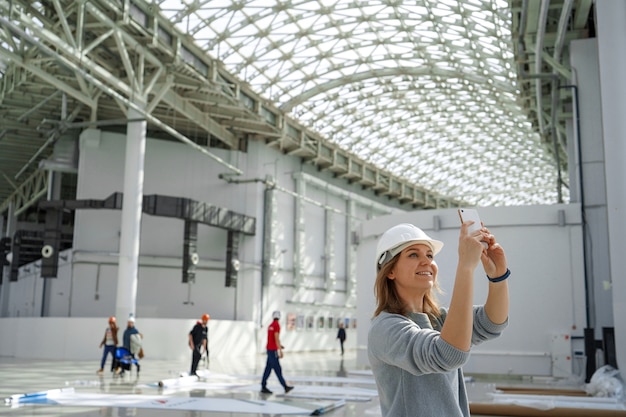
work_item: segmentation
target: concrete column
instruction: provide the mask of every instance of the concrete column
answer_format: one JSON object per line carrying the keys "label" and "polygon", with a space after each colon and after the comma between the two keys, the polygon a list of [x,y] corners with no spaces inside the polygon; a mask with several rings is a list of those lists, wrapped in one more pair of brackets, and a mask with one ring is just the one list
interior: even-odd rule
{"label": "concrete column", "polygon": [[[301,198],[295,198],[294,229],[294,276],[293,280],[295,293],[294,294],[300,302],[304,291],[304,276],[303,265],[307,252],[306,244],[305,211],[305,201]],[[306,183],[300,175],[295,178],[295,191],[298,196],[306,196]]]}
{"label": "concrete column", "polygon": [[[570,56],[574,77],[572,84],[577,85],[578,99],[578,108],[580,119],[579,126],[580,158],[576,156],[570,160],[570,169],[575,179],[570,188],[573,201],[583,204],[585,226],[583,230],[586,255],[585,259],[587,286],[588,321],[587,326],[595,329],[594,338],[602,339],[602,327],[613,326],[612,290],[605,284],[610,281],[608,225],[605,153],[602,122],[602,103],[600,79],[600,64],[597,59],[598,55],[598,39],[593,38],[574,41],[570,44]],[[568,138],[568,145],[572,147],[578,146],[577,137],[573,135]],[[577,181],[580,174],[583,181]]]}
{"label": "concrete column", "polygon": [[[9,317],[9,304],[11,284],[10,279],[10,266],[2,267],[2,285],[0,285],[0,317]],[[12,238],[16,228],[15,207],[15,202],[10,202],[8,208],[6,228],[6,235]]]}
{"label": "concrete column", "polygon": [[120,243],[116,307],[116,316],[122,325],[126,321],[130,314],[136,315],[136,304],[139,254],[144,175],[144,163],[146,139],[146,120],[136,121],[142,119],[144,115],[130,108],[128,114],[127,137],[125,163],[121,232]]}
{"label": "concrete column", "polygon": [[357,273],[356,269],[357,255],[357,246],[354,241],[354,238],[358,232],[359,223],[356,218],[356,202],[350,199],[346,200],[346,207],[348,215],[346,222],[347,223],[346,238],[346,299],[345,306],[353,308],[356,307],[357,299]]}
{"label": "concrete column", "polygon": [[605,165],[610,265],[610,283],[613,294],[613,312],[615,323],[615,330],[617,362],[623,377],[626,367],[626,280],[623,275],[626,270],[626,258],[623,253],[626,246],[626,165],[624,161],[626,154],[626,120],[624,113],[626,106],[626,27],[626,1],[600,1],[595,3],[597,15],[597,30],[602,108],[602,121],[604,137]]}
{"label": "concrete column", "polygon": [[325,244],[324,253],[324,271],[326,295],[327,296],[336,290],[336,276],[337,274],[335,268],[335,226],[333,217],[334,212],[325,207],[324,212],[324,220],[325,218],[324,233]]}
{"label": "concrete column", "polygon": [[264,316],[266,307],[265,300],[269,298],[270,291],[270,287],[277,269],[276,262],[276,241],[275,234],[277,229],[276,224],[278,216],[278,205],[276,195],[276,190],[270,183],[275,183],[275,178],[266,175],[266,181],[263,193],[264,204],[263,209],[263,253],[262,257],[263,267],[259,291],[259,307],[256,314],[256,319],[259,329],[263,327],[264,323]]}

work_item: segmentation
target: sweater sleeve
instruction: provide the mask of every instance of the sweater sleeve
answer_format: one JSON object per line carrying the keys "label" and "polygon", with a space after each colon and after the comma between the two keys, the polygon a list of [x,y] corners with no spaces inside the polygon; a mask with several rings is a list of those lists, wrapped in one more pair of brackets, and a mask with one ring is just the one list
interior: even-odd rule
{"label": "sweater sleeve", "polygon": [[477,345],[485,341],[499,337],[504,329],[508,326],[508,320],[501,324],[496,324],[491,321],[487,315],[483,306],[474,306],[474,313],[473,330],[472,339],[472,345]]}
{"label": "sweater sleeve", "polygon": [[440,337],[440,332],[433,329],[430,325],[428,318],[425,314],[418,314],[410,318],[400,315],[383,312],[373,319],[368,338],[368,347],[370,360],[378,361],[401,368],[412,374],[417,375],[446,372],[461,367],[469,357],[469,353],[455,348]]}

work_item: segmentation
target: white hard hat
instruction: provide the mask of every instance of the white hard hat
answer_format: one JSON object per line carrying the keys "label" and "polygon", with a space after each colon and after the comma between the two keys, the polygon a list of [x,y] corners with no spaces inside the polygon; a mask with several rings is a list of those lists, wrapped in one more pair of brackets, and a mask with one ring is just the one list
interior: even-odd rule
{"label": "white hard hat", "polygon": [[281,315],[280,311],[274,311],[272,314],[272,318],[275,319],[280,319]]}
{"label": "white hard hat", "polygon": [[392,227],[385,232],[378,241],[376,253],[377,271],[385,264],[407,247],[419,243],[427,244],[432,250],[434,256],[443,248],[443,242],[431,238],[423,231],[419,228],[411,224],[403,223]]}

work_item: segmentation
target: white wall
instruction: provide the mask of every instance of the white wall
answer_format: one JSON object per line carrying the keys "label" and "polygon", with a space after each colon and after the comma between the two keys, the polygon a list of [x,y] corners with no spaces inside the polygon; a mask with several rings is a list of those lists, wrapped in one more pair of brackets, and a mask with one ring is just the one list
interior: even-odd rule
{"label": "white wall", "polygon": [[[318,323],[329,318],[354,318],[356,306],[347,304],[347,281],[356,279],[346,260],[346,251],[355,250],[349,239],[348,215],[363,218],[392,210],[340,186],[346,181],[332,178],[328,173],[317,173],[298,158],[286,156],[259,143],[251,142],[247,153],[210,149],[226,161],[241,168],[246,174],[234,179],[247,181],[241,184],[230,184],[217,177],[227,169],[182,143],[148,139],[146,146],[144,193],[186,197],[255,217],[257,221],[256,235],[243,237],[240,249],[241,268],[237,288],[226,288],[223,283],[226,252],[226,231],[199,224],[197,242],[200,259],[196,272],[196,282],[191,285],[181,283],[183,232],[183,220],[144,215],[142,219],[136,312],[138,317],[153,319],[190,319],[207,312],[216,320],[252,321],[257,326],[256,345],[261,352],[265,346],[265,330],[273,310],[282,310],[284,319],[284,343],[294,350],[329,350],[338,348],[336,323],[319,328]],[[50,317],[107,317],[115,313],[121,210],[84,209],[77,211],[73,248],[61,254],[58,278],[43,280],[33,265],[22,268],[17,282],[10,282],[9,315],[13,317],[37,317],[41,315],[42,286],[45,281],[51,293]],[[81,136],[77,199],[103,199],[123,189],[125,135],[88,129]],[[278,186],[275,191],[276,207],[271,228],[271,244],[275,253],[266,287],[261,288],[263,244],[264,188],[263,183],[248,180],[263,179],[270,175]],[[285,321],[288,314],[312,319],[314,326],[288,329]],[[302,199],[294,198],[296,175],[307,185]],[[304,226],[301,234],[304,238],[298,250],[295,245],[296,223]],[[349,328],[347,346],[356,346],[356,337],[351,337]],[[296,282],[294,276],[298,269],[303,280]],[[303,262],[296,262],[296,250],[301,254]],[[296,214],[296,205],[301,205],[300,218]],[[324,227],[327,223],[333,226],[331,233]],[[349,204],[354,210],[348,213]]]}
{"label": "white wall", "polygon": [[[572,371],[572,350],[585,350],[581,339],[574,340],[574,348],[569,347],[572,337],[582,338],[585,325],[584,283],[580,209],[578,205],[478,208],[482,219],[505,249],[512,274],[509,280],[511,299],[509,327],[500,338],[475,348],[465,368],[466,372],[483,373],[568,376]],[[357,306],[359,363],[367,365],[366,343],[370,320],[375,307],[373,288],[375,276],[375,249],[378,238],[387,228],[399,223],[408,222],[422,228],[432,237],[444,241],[444,250],[437,257],[440,285],[447,293],[439,298],[443,306],[449,305],[457,258],[457,245],[460,222],[456,209],[422,211],[382,217],[363,223],[358,258],[364,261],[358,264],[358,286],[359,302]],[[487,281],[480,265],[475,274],[475,304],[482,304],[486,298]],[[559,226],[559,211],[564,211],[566,226]],[[434,230],[435,215],[440,219],[440,230]]]}
{"label": "white wall", "polygon": [[[242,266],[239,276],[240,280],[236,288],[224,286],[227,231],[202,224],[198,226],[198,251],[200,259],[196,273],[196,283],[190,286],[182,282],[183,220],[143,214],[142,218],[137,303],[137,316],[178,318],[198,317],[206,311],[218,319],[252,320],[257,312],[249,301],[249,291],[260,285],[260,250],[249,242],[258,240],[259,236],[243,236],[240,249]],[[227,170],[209,158],[181,143],[155,140],[148,140],[146,146],[144,195],[155,194],[189,198],[258,218],[260,187],[254,184],[237,186],[236,191],[217,176]],[[96,314],[114,314],[116,289],[121,210],[77,210],[76,215],[73,252],[81,258],[74,267],[74,282],[83,282],[74,290],[79,291],[72,305],[72,316],[90,316]],[[81,135],[81,141],[77,199],[104,199],[113,193],[123,191],[125,139],[124,135],[88,130]],[[224,160],[237,165],[246,165],[247,156],[241,153],[215,150]],[[94,300],[93,293],[97,281],[104,291],[98,300]]]}

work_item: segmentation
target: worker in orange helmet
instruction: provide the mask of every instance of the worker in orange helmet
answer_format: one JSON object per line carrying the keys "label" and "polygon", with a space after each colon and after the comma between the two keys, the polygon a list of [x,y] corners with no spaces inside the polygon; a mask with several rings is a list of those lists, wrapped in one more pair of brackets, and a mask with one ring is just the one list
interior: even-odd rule
{"label": "worker in orange helmet", "polygon": [[116,318],[112,315],[108,320],[108,326],[105,330],[104,336],[100,344],[100,348],[104,348],[100,367],[97,372],[99,374],[103,373],[105,363],[108,355],[110,354],[112,358],[111,370],[114,371],[115,355],[115,350],[118,343],[118,328],[116,322]]}
{"label": "worker in orange helmet", "polygon": [[198,364],[204,352],[207,352],[207,358],[208,356],[208,327],[207,325],[210,318],[209,314],[203,314],[200,321],[197,322],[189,333],[189,346],[192,351],[192,359],[190,375],[197,375],[197,370]]}

